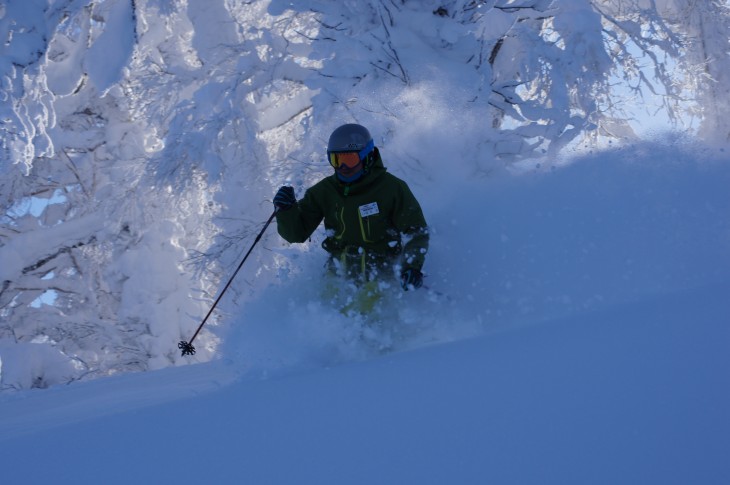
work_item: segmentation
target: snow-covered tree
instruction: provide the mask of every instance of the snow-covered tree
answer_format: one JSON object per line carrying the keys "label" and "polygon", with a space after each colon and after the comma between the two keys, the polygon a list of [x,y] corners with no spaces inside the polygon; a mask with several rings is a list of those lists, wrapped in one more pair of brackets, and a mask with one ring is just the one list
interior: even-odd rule
{"label": "snow-covered tree", "polygon": [[[330,170],[322,160],[327,136],[339,123],[354,120],[371,127],[387,160],[399,160],[392,170],[407,172],[418,186],[449,169],[484,175],[514,160],[556,153],[584,138],[633,136],[622,101],[628,95],[660,95],[669,116],[684,122],[683,108],[702,118],[701,133],[720,140],[729,132],[722,116],[730,83],[727,73],[727,5],[719,1],[659,0],[371,0],[367,1],[283,0],[236,2],[224,0],[9,0],[0,6],[0,76],[2,153],[0,168],[0,358],[4,363],[0,384],[6,388],[40,386],[96,375],[182,364],[175,344],[191,335],[218,288],[271,211],[270,194],[285,181],[300,190]],[[239,302],[288,262],[275,251],[259,251],[251,264],[261,270],[241,275],[230,293]],[[204,331],[196,359],[207,360],[215,353],[216,336]],[[44,351],[17,352],[17,348],[45,344]],[[10,368],[28,367],[38,361],[33,372],[10,372]]]}
{"label": "snow-covered tree", "polygon": [[[3,346],[49,344],[56,354],[32,352],[0,352],[4,365],[3,388],[44,386],[54,382],[116,372],[163,367],[177,362],[176,341],[193,326],[193,317],[201,311],[189,296],[204,289],[182,267],[189,248],[196,248],[195,242],[186,241],[178,201],[184,200],[189,211],[204,211],[205,203],[189,187],[173,191],[169,185],[161,185],[148,176],[148,135],[136,119],[125,90],[125,73],[137,41],[132,1],[99,2],[9,2],[2,21],[8,35],[7,49],[12,53],[32,49],[37,59],[25,66],[14,63],[8,71],[25,83],[8,85],[5,94],[19,114],[4,125],[9,150],[3,160],[3,209],[0,245],[0,341]],[[30,374],[14,372],[14,368],[31,365],[22,355],[47,357]],[[24,107],[34,106],[38,98],[47,103],[33,116]],[[13,31],[42,33],[42,41]],[[66,362],[63,373],[50,372],[60,361]],[[36,133],[43,133],[50,145],[40,144]],[[42,85],[35,81],[36,72],[43,79]],[[10,375],[21,376],[22,380],[11,381]]]}
{"label": "snow-covered tree", "polygon": [[676,26],[685,37],[685,64],[696,80],[690,87],[694,89],[684,96],[691,96],[698,106],[700,125],[697,133],[708,141],[726,143],[730,140],[730,120],[727,114],[730,109],[730,34],[730,4],[724,0],[697,1],[693,0],[666,0],[657,4],[658,13],[670,23]]}

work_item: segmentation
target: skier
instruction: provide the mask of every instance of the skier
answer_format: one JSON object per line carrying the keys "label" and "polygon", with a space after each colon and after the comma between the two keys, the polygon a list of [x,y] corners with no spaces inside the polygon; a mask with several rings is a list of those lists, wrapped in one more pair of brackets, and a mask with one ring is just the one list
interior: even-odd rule
{"label": "skier", "polygon": [[326,233],[322,246],[330,255],[328,263],[331,273],[344,277],[356,290],[341,310],[346,314],[352,311],[363,314],[369,313],[393,280],[397,277],[403,290],[417,289],[423,285],[422,269],[429,242],[428,229],[420,205],[405,182],[387,172],[373,139],[366,127],[356,124],[345,124],[333,131],[328,142],[327,157],[335,173],[323,179],[307,190],[303,198],[297,201],[293,187],[283,185],[274,196],[278,233],[290,243],[301,243],[306,241],[323,220]]}

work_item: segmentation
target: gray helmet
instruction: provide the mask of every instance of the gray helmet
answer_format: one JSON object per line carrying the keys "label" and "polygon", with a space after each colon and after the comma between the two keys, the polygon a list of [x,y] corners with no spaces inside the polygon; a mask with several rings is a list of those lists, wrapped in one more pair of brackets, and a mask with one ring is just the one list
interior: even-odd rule
{"label": "gray helmet", "polygon": [[360,152],[361,159],[365,158],[369,152],[373,150],[374,146],[374,141],[368,130],[364,127],[358,124],[344,124],[333,131],[329,139],[327,153],[342,152]]}

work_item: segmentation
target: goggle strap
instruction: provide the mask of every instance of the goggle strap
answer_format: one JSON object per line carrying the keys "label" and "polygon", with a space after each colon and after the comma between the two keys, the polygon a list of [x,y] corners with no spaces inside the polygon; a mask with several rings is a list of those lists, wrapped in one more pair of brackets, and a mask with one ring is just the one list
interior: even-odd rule
{"label": "goggle strap", "polygon": [[367,156],[374,148],[374,140],[371,139],[365,147],[359,152],[359,156],[360,160],[364,160]]}

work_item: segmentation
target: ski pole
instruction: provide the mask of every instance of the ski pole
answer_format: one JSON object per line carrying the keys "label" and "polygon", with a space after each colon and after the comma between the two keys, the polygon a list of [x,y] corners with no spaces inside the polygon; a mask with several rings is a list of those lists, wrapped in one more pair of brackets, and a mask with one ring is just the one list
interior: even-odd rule
{"label": "ski pole", "polygon": [[253,249],[262,237],[264,233],[275,217],[278,211],[277,207],[273,212],[247,252],[236,270],[228,281],[208,312],[192,337],[189,341],[181,341],[178,343],[178,347],[182,352],[182,356],[195,354],[196,350],[192,343],[199,333],[206,322],[229,287],[251,253]]}

